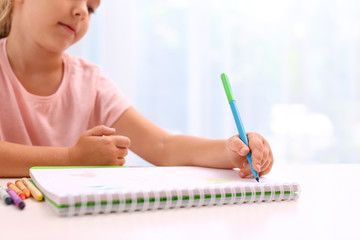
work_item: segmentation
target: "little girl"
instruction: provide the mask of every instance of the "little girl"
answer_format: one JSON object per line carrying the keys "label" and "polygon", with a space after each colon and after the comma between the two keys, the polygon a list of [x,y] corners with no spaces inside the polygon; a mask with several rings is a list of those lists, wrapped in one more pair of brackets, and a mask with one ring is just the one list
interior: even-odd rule
{"label": "little girl", "polygon": [[[137,111],[98,66],[79,58],[67,55],[64,51],[84,36],[88,29],[92,13],[98,8],[101,0],[0,0],[0,177],[17,177],[28,176],[28,169],[33,166],[90,165],[123,165],[129,149],[147,161],[155,165],[192,165],[217,168],[240,168],[239,174],[242,178],[251,175],[250,167],[246,159],[249,149],[240,139],[238,134],[227,139],[208,139],[183,135],[173,135],[156,126]],[[273,163],[273,156],[268,142],[258,133],[247,133],[253,160],[253,168],[262,175],[266,174],[271,170]]]}

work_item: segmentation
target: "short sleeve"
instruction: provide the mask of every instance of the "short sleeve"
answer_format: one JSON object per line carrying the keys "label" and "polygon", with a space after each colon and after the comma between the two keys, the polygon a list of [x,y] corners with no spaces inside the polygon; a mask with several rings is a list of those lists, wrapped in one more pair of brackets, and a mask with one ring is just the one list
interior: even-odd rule
{"label": "short sleeve", "polygon": [[111,79],[104,74],[105,73],[100,72],[96,92],[96,96],[94,109],[90,123],[89,128],[100,125],[112,126],[116,121],[125,111],[127,109],[131,106],[129,99],[122,93]]}

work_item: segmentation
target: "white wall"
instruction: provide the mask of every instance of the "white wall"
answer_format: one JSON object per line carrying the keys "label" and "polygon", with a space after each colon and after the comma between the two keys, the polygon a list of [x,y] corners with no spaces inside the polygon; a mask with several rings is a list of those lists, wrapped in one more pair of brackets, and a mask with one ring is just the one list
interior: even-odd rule
{"label": "white wall", "polygon": [[100,65],[103,69],[129,97],[140,111],[156,123],[169,131],[215,138],[226,138],[237,133],[219,76],[221,72],[226,72],[229,76],[245,127],[249,131],[256,131],[261,133],[271,142],[276,162],[359,162],[360,136],[359,68],[360,64],[360,2],[356,0],[251,0],[167,0],[103,0],[100,7],[94,16],[91,28],[86,38],[69,50],[71,54],[79,55]]}

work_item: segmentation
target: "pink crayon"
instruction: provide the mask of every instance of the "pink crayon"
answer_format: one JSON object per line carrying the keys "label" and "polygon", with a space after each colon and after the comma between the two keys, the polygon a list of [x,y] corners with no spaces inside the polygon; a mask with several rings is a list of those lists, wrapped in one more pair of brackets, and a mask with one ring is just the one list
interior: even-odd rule
{"label": "pink crayon", "polygon": [[21,210],[25,208],[25,204],[23,200],[22,200],[20,196],[11,189],[8,189],[6,190],[8,194],[9,194],[13,201],[16,206],[20,209],[21,209]]}

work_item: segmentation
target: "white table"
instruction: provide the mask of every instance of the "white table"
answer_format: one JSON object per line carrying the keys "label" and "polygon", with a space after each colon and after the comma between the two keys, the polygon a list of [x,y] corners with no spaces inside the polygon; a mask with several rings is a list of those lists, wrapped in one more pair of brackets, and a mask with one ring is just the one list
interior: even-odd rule
{"label": "white table", "polygon": [[[0,239],[37,239],[103,239],[182,239],[277,239],[360,239],[360,189],[358,175],[360,171],[360,164],[347,165],[309,165],[275,166],[272,172],[268,176],[299,182],[302,190],[299,201],[218,206],[197,208],[165,210],[101,215],[91,215],[76,217],[59,217],[43,202],[37,202],[33,199],[26,199],[26,208],[22,211],[17,209],[14,205],[10,206],[0,203]],[[0,179],[0,185],[4,187],[9,180],[13,181],[16,179]]]}

